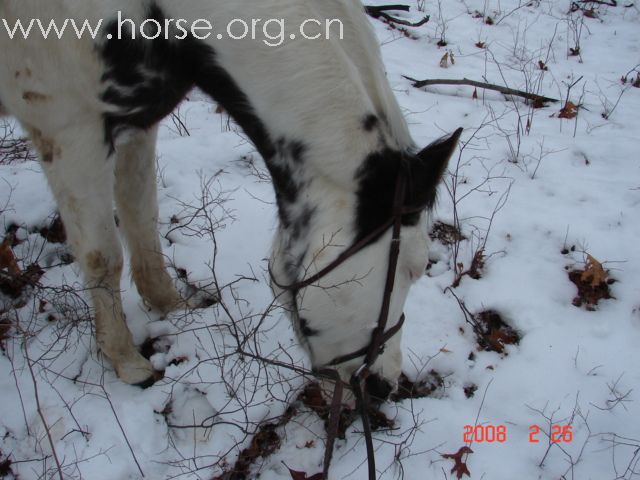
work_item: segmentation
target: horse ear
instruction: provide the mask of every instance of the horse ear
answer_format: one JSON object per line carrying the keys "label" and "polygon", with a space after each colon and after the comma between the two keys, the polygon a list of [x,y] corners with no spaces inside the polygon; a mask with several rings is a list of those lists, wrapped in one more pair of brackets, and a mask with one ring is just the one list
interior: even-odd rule
{"label": "horse ear", "polygon": [[430,208],[435,201],[436,189],[442,178],[447,166],[449,160],[456,148],[463,129],[459,127],[454,133],[446,137],[440,138],[429,145],[419,152],[410,167],[410,178],[408,187],[406,206],[410,207],[425,208]]}

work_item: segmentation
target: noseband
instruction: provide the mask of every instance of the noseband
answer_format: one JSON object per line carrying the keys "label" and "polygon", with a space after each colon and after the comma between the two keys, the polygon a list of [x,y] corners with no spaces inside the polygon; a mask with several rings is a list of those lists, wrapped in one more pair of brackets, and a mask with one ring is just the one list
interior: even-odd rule
{"label": "noseband", "polygon": [[392,226],[392,235],[389,251],[388,267],[382,302],[376,326],[372,332],[370,341],[368,345],[354,352],[336,357],[316,373],[323,377],[327,377],[335,382],[335,386],[329,414],[329,421],[322,478],[326,480],[333,452],[333,447],[338,431],[341,405],[344,385],[337,371],[330,368],[364,356],[363,364],[352,374],[349,384],[356,398],[356,407],[362,420],[367,449],[369,480],[375,480],[376,476],[375,457],[368,414],[369,398],[365,386],[365,381],[378,357],[383,353],[386,342],[399,332],[405,320],[404,312],[400,317],[396,324],[387,330],[391,298],[393,292],[400,248],[400,236],[403,216],[423,210],[415,208],[408,208],[403,205],[406,193],[407,173],[402,167],[397,176],[391,217],[377,228],[345,250],[334,260],[315,274],[305,279],[290,285],[279,285],[271,273],[271,281],[283,290],[291,292],[294,298],[301,289],[309,287],[376,240],[388,229]]}

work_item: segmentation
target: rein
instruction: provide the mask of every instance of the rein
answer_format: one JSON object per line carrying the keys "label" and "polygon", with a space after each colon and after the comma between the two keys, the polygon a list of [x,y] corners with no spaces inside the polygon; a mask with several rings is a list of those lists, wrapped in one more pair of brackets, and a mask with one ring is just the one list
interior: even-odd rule
{"label": "rein", "polygon": [[[349,384],[356,398],[356,408],[362,420],[367,452],[369,480],[376,480],[375,455],[370,424],[368,415],[369,397],[365,387],[365,381],[370,373],[370,369],[384,350],[386,342],[399,332],[405,320],[405,314],[401,315],[397,323],[387,330],[388,319],[400,249],[400,236],[402,224],[402,216],[411,213],[415,213],[417,209],[405,208],[403,204],[406,192],[407,174],[400,169],[396,182],[392,214],[387,221],[363,238],[349,247],[330,263],[312,276],[290,285],[279,285],[271,275],[272,281],[281,289],[290,291],[295,296],[299,290],[310,286],[325,276],[348,259],[372,243],[389,228],[392,227],[392,237],[389,249],[388,266],[382,303],[378,318],[377,325],[372,332],[370,341],[368,345],[354,352],[334,358],[326,366],[333,367],[364,356],[363,364],[351,375]],[[334,381],[335,385],[330,408],[322,479],[327,480],[335,441],[339,430],[340,409],[345,385],[335,369],[323,368],[316,373]]]}

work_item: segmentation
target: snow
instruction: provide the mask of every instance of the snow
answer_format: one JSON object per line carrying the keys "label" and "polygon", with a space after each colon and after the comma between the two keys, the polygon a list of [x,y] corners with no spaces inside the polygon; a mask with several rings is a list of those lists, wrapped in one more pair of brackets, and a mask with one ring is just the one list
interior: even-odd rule
{"label": "snow", "polygon": [[[458,169],[457,211],[465,237],[457,259],[467,268],[478,245],[485,240],[488,258],[481,279],[463,278],[458,289],[447,290],[454,280],[452,248],[435,242],[429,256],[435,265],[410,291],[403,334],[404,370],[410,378],[422,378],[432,369],[444,377],[444,387],[428,398],[386,404],[381,408],[395,423],[394,430],[374,434],[379,478],[455,478],[452,461],[440,455],[460,450],[465,425],[506,425],[506,442],[474,442],[466,462],[473,479],[630,479],[640,477],[640,402],[640,252],[639,248],[640,160],[638,153],[640,90],[619,80],[640,63],[639,6],[595,6],[598,18],[584,18],[579,57],[566,55],[574,44],[566,1],[469,0],[441,2],[448,46],[437,47],[441,29],[436,1],[426,3],[432,21],[407,36],[374,19],[390,80],[420,146],[460,126],[464,127],[462,155],[451,160],[450,173]],[[285,368],[237,358],[234,334],[257,329],[256,342],[247,349],[298,367],[309,366],[283,312],[273,307],[264,266],[276,219],[272,186],[249,172],[248,162],[265,171],[258,154],[208,101],[195,91],[179,110],[191,136],[181,136],[169,119],[161,129],[158,158],[161,233],[172,231],[171,216],[183,221],[193,214],[206,183],[215,201],[208,208],[218,223],[215,254],[211,235],[192,236],[185,228],[169,232],[163,246],[170,262],[187,271],[189,282],[209,285],[214,270],[226,305],[159,318],[145,309],[130,283],[123,281],[125,311],[136,341],[159,337],[153,365],[166,369],[165,378],[146,391],[122,384],[97,351],[80,296],[60,295],[59,285],[80,285],[78,270],[72,265],[48,268],[42,282],[49,287],[38,294],[48,302],[40,312],[36,300],[20,310],[19,332],[30,332],[28,341],[8,340],[0,357],[0,451],[12,461],[12,471],[22,480],[58,477],[38,403],[67,478],[130,479],[209,479],[218,475],[222,458],[230,466],[250,440],[242,430],[254,431],[261,422],[277,420],[300,391],[306,379]],[[46,244],[32,230],[48,223],[56,209],[37,162],[0,166],[1,193],[3,227],[18,222],[23,243],[15,252],[24,264],[55,257],[61,246]],[[290,422],[278,429],[283,443],[275,453],[254,463],[251,474],[262,479],[290,478],[287,467],[312,474],[321,470],[325,432],[321,419],[301,406]],[[561,103],[532,111],[524,102],[481,90],[474,101],[472,87],[435,86],[417,90],[403,75],[415,78],[467,78],[523,89],[534,83],[545,96],[566,99],[568,85],[581,78],[568,97],[581,106],[577,119],[558,119]],[[508,345],[505,354],[478,351],[473,333],[453,293],[473,312],[494,309],[523,336],[519,345]],[[571,304],[577,293],[565,269],[583,267],[587,252],[600,261],[616,281],[611,287],[613,299],[600,301],[594,312]],[[366,478],[365,447],[358,420],[337,443],[330,478]],[[573,425],[573,441],[551,445],[542,432],[537,443],[529,442],[530,427],[536,424],[548,433],[551,421],[557,426]],[[453,200],[443,185],[434,218],[450,225],[454,220]],[[442,69],[439,62],[446,51],[453,52],[454,64]],[[494,18],[494,26],[472,15],[476,10]],[[417,21],[423,14],[414,9],[401,17]],[[475,395],[468,399],[463,388],[477,385]],[[518,123],[522,131],[530,118],[530,133],[517,136]],[[539,70],[538,60],[544,61],[549,71]],[[581,12],[570,15],[580,24]],[[447,176],[449,190],[456,178]]]}

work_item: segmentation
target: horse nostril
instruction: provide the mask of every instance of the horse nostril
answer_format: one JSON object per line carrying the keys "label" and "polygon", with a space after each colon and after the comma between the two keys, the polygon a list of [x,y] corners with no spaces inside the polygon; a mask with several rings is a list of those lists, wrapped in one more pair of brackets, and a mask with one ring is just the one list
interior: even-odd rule
{"label": "horse nostril", "polygon": [[381,377],[377,374],[370,374],[367,378],[365,383],[367,392],[373,400],[383,401],[387,399],[391,393],[393,389],[393,385],[388,381]]}

